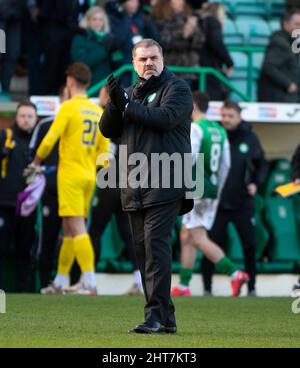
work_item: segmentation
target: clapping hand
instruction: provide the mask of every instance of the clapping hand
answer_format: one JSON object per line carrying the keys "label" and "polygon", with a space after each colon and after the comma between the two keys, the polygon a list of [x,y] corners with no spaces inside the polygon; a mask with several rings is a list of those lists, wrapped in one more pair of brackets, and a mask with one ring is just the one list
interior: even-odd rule
{"label": "clapping hand", "polygon": [[108,79],[107,82],[108,93],[110,97],[111,101],[119,110],[124,111],[126,107],[129,102],[129,98],[128,95],[120,84],[118,80],[115,78],[113,74],[111,74]]}

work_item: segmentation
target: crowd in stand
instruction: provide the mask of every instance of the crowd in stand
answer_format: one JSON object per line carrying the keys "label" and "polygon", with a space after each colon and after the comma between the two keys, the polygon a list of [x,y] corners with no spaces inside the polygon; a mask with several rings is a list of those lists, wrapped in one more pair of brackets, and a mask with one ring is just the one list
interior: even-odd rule
{"label": "crowd in stand", "polygon": [[[165,61],[167,65],[184,66],[188,67],[209,66],[222,70],[228,77],[232,71],[233,62],[223,42],[222,31],[224,16],[223,4],[207,3],[201,8],[203,1],[173,0],[154,0],[142,3],[141,0],[78,1],[70,0],[16,0],[12,1],[0,0],[0,28],[6,32],[6,53],[1,55],[1,85],[2,93],[9,93],[10,83],[21,57],[23,66],[28,70],[28,95],[56,95],[60,87],[64,82],[66,66],[72,62],[79,61],[88,65],[92,71],[92,86],[121,65],[131,63],[131,51],[134,44],[143,38],[151,38],[160,42],[164,50]],[[215,79],[208,82],[212,99],[224,98],[224,91]],[[193,89],[197,88],[196,75],[184,74],[182,77],[187,79]],[[131,77],[125,75],[122,80],[125,85],[130,85]]]}

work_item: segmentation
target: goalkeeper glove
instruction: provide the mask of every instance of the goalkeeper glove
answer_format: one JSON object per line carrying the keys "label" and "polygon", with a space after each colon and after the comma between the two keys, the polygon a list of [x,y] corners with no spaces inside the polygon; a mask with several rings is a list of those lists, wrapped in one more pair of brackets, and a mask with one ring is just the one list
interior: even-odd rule
{"label": "goalkeeper glove", "polygon": [[34,182],[34,181],[37,176],[38,175],[44,173],[45,169],[45,167],[44,166],[36,165],[32,163],[31,163],[24,169],[23,174],[23,175],[26,179],[26,184],[28,185]]}

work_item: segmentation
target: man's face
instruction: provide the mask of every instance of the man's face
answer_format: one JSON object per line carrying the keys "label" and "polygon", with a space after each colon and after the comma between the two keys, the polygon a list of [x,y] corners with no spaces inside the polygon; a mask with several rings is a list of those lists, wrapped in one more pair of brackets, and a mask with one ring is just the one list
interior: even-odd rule
{"label": "man's face", "polygon": [[24,131],[31,131],[35,126],[37,121],[37,117],[36,112],[34,108],[29,106],[21,106],[18,110],[17,114],[16,115],[16,122],[19,128]]}
{"label": "man's face", "polygon": [[163,58],[157,46],[154,46],[147,47],[139,47],[135,50],[135,54],[133,58],[133,65],[135,70],[139,76],[147,80],[153,75],[158,76],[160,75],[164,67],[164,63]]}
{"label": "man's face", "polygon": [[240,112],[239,114],[235,109],[231,108],[222,108],[221,113],[222,120],[221,121],[222,126],[227,130],[234,130],[241,122]]}
{"label": "man's face", "polygon": [[283,25],[284,28],[288,33],[292,34],[293,31],[297,29],[300,29],[300,14],[295,14],[291,17],[290,21],[285,21]]}

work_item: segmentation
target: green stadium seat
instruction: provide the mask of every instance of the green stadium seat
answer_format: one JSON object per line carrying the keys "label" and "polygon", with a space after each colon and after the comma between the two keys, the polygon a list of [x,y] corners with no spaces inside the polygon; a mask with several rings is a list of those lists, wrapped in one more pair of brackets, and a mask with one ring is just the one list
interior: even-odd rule
{"label": "green stadium seat", "polygon": [[283,158],[275,160],[274,169],[276,171],[284,172],[285,173],[289,175],[291,174],[291,164],[290,160]]}
{"label": "green stadium seat", "polygon": [[[247,95],[247,82],[246,78],[231,78],[231,81],[235,86],[238,90]],[[235,102],[239,102],[243,99],[234,92],[230,92],[229,99],[235,101]]]}
{"label": "green stadium seat", "polygon": [[240,45],[244,44],[244,38],[242,34],[238,33],[236,26],[233,20],[229,18],[226,18],[225,20],[223,33],[224,37],[224,40],[225,44],[230,45]]}
{"label": "green stadium seat", "polygon": [[246,15],[265,16],[267,12],[264,1],[259,1],[241,0],[237,0],[233,6],[235,15]]}
{"label": "green stadium seat", "polygon": [[250,16],[242,15],[237,17],[236,24],[238,32],[243,34],[247,43],[251,45],[258,45],[263,46],[267,45],[269,41],[270,31],[267,21],[261,18]]}
{"label": "green stadium seat", "polygon": [[102,248],[100,254],[101,254],[100,261],[109,261],[116,260],[120,257],[123,252],[125,246],[120,237],[116,223],[115,217],[113,215],[112,219],[107,226],[104,232],[101,240]]}
{"label": "green stadium seat", "polygon": [[256,52],[252,54],[253,56],[252,62],[253,62],[254,73],[254,77],[256,80],[259,76],[261,68],[263,63],[264,57],[265,54],[260,52]]}
{"label": "green stadium seat", "polygon": [[269,27],[272,33],[281,29],[281,24],[280,19],[273,19],[275,18],[268,20]]}
{"label": "green stadium seat", "polygon": [[278,16],[280,16],[279,17],[283,15],[285,11],[285,0],[266,0],[267,3],[269,8],[270,15],[271,17]]}
{"label": "green stadium seat", "polygon": [[232,77],[234,79],[246,78],[247,77],[248,65],[248,57],[246,53],[238,51],[231,51],[230,54],[233,60],[234,64],[234,69]]}
{"label": "green stadium seat", "polygon": [[300,246],[295,213],[294,206],[294,202],[292,198],[283,198],[279,197],[268,198],[266,201],[266,209],[265,218],[271,234],[270,251],[270,256],[272,261],[287,262],[292,262],[300,261]]}
{"label": "green stadium seat", "polygon": [[290,182],[291,178],[290,180],[291,170],[290,161],[286,159],[281,159],[276,161],[275,165],[268,178],[265,187],[263,191],[265,197],[269,197],[273,195],[276,187],[287,183]]}

